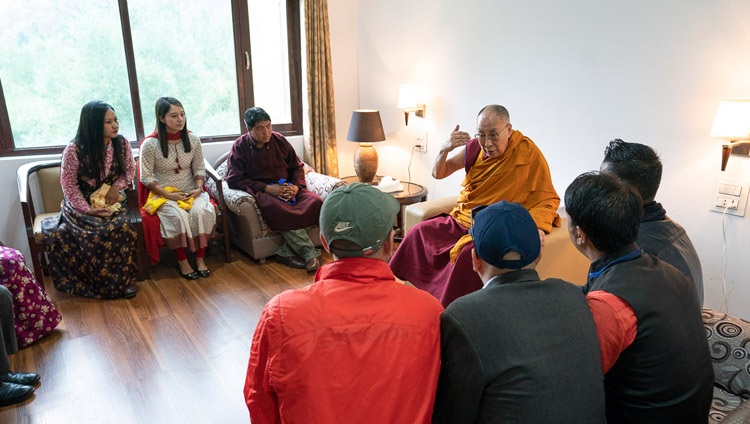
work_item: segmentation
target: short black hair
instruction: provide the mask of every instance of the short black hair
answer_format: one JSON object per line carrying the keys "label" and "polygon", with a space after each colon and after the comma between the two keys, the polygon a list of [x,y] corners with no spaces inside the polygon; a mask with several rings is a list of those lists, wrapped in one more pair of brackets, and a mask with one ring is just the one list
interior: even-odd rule
{"label": "short black hair", "polygon": [[566,189],[564,201],[566,210],[572,224],[580,227],[586,234],[596,249],[607,254],[612,253],[636,241],[643,212],[642,205],[642,200],[635,188],[612,175],[595,172],[580,174]]}
{"label": "short black hair", "polygon": [[621,179],[634,186],[639,192],[645,204],[654,200],[659,187],[662,175],[662,164],[658,155],[651,147],[642,144],[626,142],[620,139],[611,140],[604,153],[604,162],[606,166],[603,172],[612,173]]}
{"label": "short black hair", "polygon": [[245,111],[244,115],[244,119],[246,126],[248,130],[253,128],[256,123],[263,121],[271,121],[270,115],[263,109],[259,107],[251,107]]}

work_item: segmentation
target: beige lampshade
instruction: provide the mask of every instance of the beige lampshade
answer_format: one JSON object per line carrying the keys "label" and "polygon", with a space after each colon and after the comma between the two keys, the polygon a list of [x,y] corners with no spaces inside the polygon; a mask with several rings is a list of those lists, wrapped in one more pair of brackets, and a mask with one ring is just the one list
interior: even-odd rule
{"label": "beige lampshade", "polygon": [[750,146],[746,143],[750,142],[750,99],[730,99],[721,102],[715,117],[709,137],[728,140],[731,144],[725,144],[722,149],[721,171],[725,171],[730,154],[734,154],[746,156],[750,153]]}
{"label": "beige lampshade", "polygon": [[716,114],[710,134],[711,137],[733,141],[738,140],[750,140],[750,99],[731,99],[722,101]]}
{"label": "beige lampshade", "polygon": [[413,109],[417,103],[417,90],[415,86],[411,84],[403,84],[399,86],[399,90],[398,107],[401,109]]}
{"label": "beige lampshade", "polygon": [[426,105],[423,99],[423,95],[418,87],[412,84],[402,84],[399,88],[398,107],[403,110],[405,118],[405,125],[408,125],[409,119],[409,113],[414,112],[415,116],[423,118],[425,117]]}
{"label": "beige lampshade", "polygon": [[372,182],[376,174],[378,166],[378,158],[376,150],[372,147],[372,143],[386,140],[378,110],[364,109],[353,111],[347,138],[348,141],[359,142],[360,146],[356,152],[354,158],[354,166],[355,172],[361,182],[368,183]]}

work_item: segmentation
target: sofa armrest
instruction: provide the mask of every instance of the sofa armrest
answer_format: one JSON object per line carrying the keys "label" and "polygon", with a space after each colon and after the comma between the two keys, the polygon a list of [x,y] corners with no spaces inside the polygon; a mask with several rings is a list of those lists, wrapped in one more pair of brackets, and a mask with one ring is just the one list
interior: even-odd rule
{"label": "sofa armrest", "polygon": [[403,231],[405,235],[410,228],[423,221],[442,213],[449,213],[456,205],[456,196],[451,197],[445,197],[409,205],[405,207],[404,220],[404,227]]}
{"label": "sofa armrest", "polygon": [[307,189],[319,195],[324,200],[330,192],[339,187],[348,184],[348,183],[338,178],[318,173],[314,171],[310,171],[305,174]]}
{"label": "sofa armrest", "polygon": [[[225,160],[217,161],[218,169],[206,162],[206,169],[209,176],[204,183],[207,190],[214,199],[222,198],[227,208],[233,213],[241,216],[243,215],[241,205],[246,202],[250,202],[258,211],[259,216],[260,212],[255,200],[254,196],[242,190],[230,188],[224,178],[226,174],[227,165]],[[221,187],[216,183],[221,180]],[[226,158],[226,154],[221,157]]]}
{"label": "sofa armrest", "polygon": [[561,217],[561,227],[552,227],[551,232],[545,236],[544,246],[541,251],[541,258],[536,266],[536,270],[542,279],[551,278],[558,278],[580,286],[586,285],[590,262],[584,255],[579,252],[571,240],[568,231],[568,218],[562,207],[558,211]]}
{"label": "sofa armrest", "polygon": [[223,193],[224,195],[224,200],[229,210],[236,214],[241,216],[243,215],[241,207],[243,203],[249,203],[260,213],[259,207],[257,205],[255,197],[251,194],[248,193],[243,190],[229,188],[224,181]]}

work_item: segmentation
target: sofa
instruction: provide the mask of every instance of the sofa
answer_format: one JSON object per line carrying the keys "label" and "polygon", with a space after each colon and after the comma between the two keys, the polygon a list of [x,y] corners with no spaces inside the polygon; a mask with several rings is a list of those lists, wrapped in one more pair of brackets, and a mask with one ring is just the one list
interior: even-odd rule
{"label": "sofa", "polygon": [[[541,278],[559,278],[577,285],[585,285],[590,262],[585,256],[578,251],[570,239],[567,229],[567,216],[563,207],[558,210],[562,220],[562,227],[555,227],[545,238],[544,247],[541,254],[541,259],[536,268]],[[420,222],[442,213],[449,213],[456,204],[456,196],[436,199],[407,206],[404,212],[404,234],[408,234],[409,229]]]}
{"label": "sofa", "polygon": [[[256,202],[252,195],[242,190],[231,189],[224,179],[227,172],[227,158],[230,152],[226,152],[214,162],[212,167],[222,178],[222,189],[224,200],[229,211],[230,242],[252,258],[262,263],[266,263],[266,258],[273,255],[276,250],[283,242],[281,235],[268,227]],[[305,177],[307,189],[316,193],[324,199],[334,189],[347,183],[340,179],[315,172],[309,165],[305,164]],[[317,226],[307,229],[310,238],[316,246],[320,246],[319,230]],[[215,183],[211,180],[206,180],[206,186],[211,195],[216,198],[219,194]]]}
{"label": "sofa", "polygon": [[708,423],[713,424],[717,423],[728,424],[750,423],[750,322],[712,309],[703,309],[702,315],[714,371],[714,391]]}

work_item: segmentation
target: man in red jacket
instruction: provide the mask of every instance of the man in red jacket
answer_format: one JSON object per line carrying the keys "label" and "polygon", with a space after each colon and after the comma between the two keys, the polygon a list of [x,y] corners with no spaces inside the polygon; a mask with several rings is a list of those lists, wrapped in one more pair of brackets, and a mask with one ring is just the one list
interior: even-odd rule
{"label": "man in red jacket", "polygon": [[264,308],[253,338],[244,393],[252,422],[263,423],[297,422],[316,423],[350,422],[407,423],[430,423],[440,365],[440,315],[443,309],[440,303],[428,293],[398,282],[387,264],[394,250],[393,223],[400,206],[394,198],[367,184],[354,183],[334,190],[323,203],[320,215],[321,242],[333,255],[334,261],[320,268],[312,285],[302,289],[287,291],[276,296]]}

